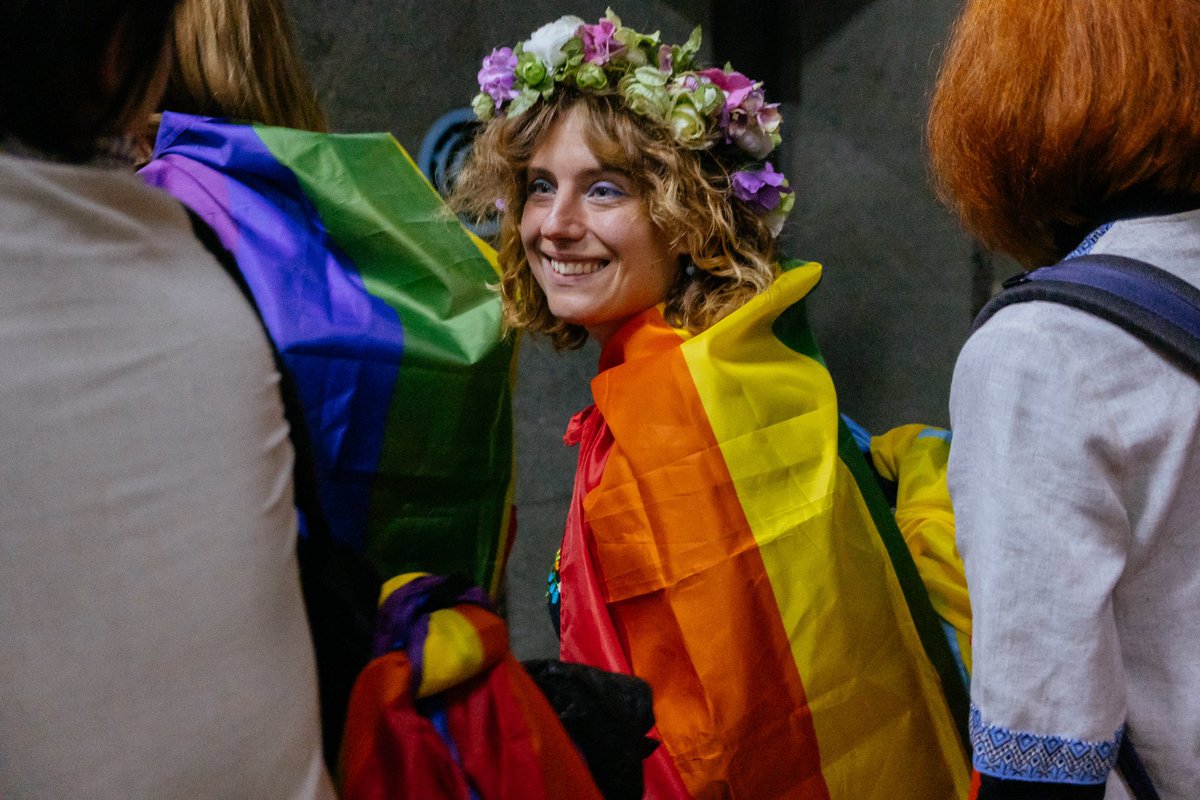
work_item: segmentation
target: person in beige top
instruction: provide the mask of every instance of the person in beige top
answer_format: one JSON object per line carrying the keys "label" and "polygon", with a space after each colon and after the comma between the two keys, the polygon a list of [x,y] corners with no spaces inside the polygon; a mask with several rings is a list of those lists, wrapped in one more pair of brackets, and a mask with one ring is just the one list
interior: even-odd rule
{"label": "person in beige top", "polygon": [[46,0],[0,4],[0,283],[0,676],[0,798],[333,798],[321,756],[313,653],[297,578],[291,452],[271,353],[256,316],[229,278],[197,240],[178,202],[144,184],[121,162],[128,142],[160,95],[169,54],[163,44],[174,3],[170,0]]}

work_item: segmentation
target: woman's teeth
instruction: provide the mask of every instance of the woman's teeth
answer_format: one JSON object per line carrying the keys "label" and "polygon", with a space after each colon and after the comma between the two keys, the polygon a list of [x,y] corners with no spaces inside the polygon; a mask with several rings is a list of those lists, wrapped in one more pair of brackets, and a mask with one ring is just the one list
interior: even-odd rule
{"label": "woman's teeth", "polygon": [[607,261],[564,262],[548,259],[548,263],[551,269],[558,274],[563,275],[576,275],[589,274],[598,271],[607,265]]}

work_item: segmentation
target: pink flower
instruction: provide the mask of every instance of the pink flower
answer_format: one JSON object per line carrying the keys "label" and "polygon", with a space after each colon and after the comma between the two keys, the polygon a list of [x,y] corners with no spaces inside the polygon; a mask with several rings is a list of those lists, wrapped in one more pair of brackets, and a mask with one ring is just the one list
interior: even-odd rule
{"label": "pink flower", "polygon": [[754,83],[743,74],[735,71],[728,73],[718,68],[710,68],[698,72],[700,76],[707,78],[725,93],[726,97],[725,110],[730,110],[739,106],[754,88]]}
{"label": "pink flower", "polygon": [[713,68],[702,71],[700,75],[709,79],[725,93],[726,99],[719,123],[727,143],[734,143],[755,158],[764,158],[780,141],[777,132],[781,119],[777,104],[767,104],[760,83],[753,82],[741,73],[735,72],[726,73],[722,70]]}
{"label": "pink flower", "polygon": [[673,70],[673,59],[672,50],[669,45],[664,44],[660,46],[659,57],[659,70],[664,73],[669,75]]}
{"label": "pink flower", "polygon": [[510,47],[497,48],[488,56],[483,59],[482,67],[477,74],[480,90],[490,95],[498,108],[519,94],[513,87],[518,60]]}
{"label": "pink flower", "polygon": [[594,25],[582,25],[581,30],[581,36],[584,48],[584,62],[603,65],[623,50],[624,46],[613,37],[617,26],[610,20],[603,19]]}
{"label": "pink flower", "polygon": [[756,88],[747,94],[740,105],[731,109],[727,106],[722,119],[727,140],[735,143],[742,149],[755,158],[764,158],[775,146],[777,142],[774,135],[780,124],[781,117],[778,111],[778,104],[766,104],[763,92]]}

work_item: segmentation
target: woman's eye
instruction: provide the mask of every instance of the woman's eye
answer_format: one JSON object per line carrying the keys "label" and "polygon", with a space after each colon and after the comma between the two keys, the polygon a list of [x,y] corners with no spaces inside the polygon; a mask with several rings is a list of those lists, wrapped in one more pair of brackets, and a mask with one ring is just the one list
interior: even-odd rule
{"label": "woman's eye", "polygon": [[588,195],[595,198],[602,199],[608,199],[622,197],[627,194],[613,183],[607,182],[600,182],[593,185],[589,190]]}
{"label": "woman's eye", "polygon": [[543,178],[537,178],[530,183],[528,189],[528,194],[532,195],[539,194],[547,194],[553,192],[553,187],[550,182]]}

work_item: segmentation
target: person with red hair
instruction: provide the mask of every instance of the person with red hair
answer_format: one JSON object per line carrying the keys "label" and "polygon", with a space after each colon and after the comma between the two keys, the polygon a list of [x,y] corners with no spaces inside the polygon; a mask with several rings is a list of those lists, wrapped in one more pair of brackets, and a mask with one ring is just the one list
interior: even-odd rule
{"label": "person with red hair", "polygon": [[[981,800],[1002,798],[1199,797],[1200,781],[1200,576],[1193,557],[1200,542],[1200,382],[1123,329],[1073,307],[1035,300],[1003,307],[967,341],[956,366],[950,400],[953,435],[949,479],[974,615],[971,732]],[[1194,285],[1200,278],[1200,2],[1177,0],[1131,3],[1082,3],[1071,0],[969,0],[951,38],[933,100],[928,130],[933,176],[941,195],[972,235],[1031,268],[1084,252],[1140,258]]]}

